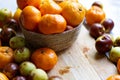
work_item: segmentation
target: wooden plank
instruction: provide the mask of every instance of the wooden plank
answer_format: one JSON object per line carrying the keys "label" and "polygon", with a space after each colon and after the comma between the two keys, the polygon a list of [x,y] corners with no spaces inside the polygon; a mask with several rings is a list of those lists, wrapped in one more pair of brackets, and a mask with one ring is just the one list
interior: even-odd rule
{"label": "wooden plank", "polygon": [[[90,38],[89,33],[84,26],[82,26],[81,31],[76,42],[68,49],[65,51],[58,53],[59,59],[59,60],[56,66],[48,73],[50,77],[55,75],[63,77],[64,80],[81,80],[79,79],[86,80],[104,80],[109,76],[113,74],[116,74],[117,73],[116,66],[108,60],[106,56],[98,54],[97,52],[96,54],[96,50],[94,46],[95,45],[95,41],[91,36]],[[68,72],[61,74],[60,75],[60,70],[65,69],[67,68],[65,67],[70,67]]]}
{"label": "wooden plank", "polygon": [[[79,46],[78,48],[78,41],[77,43],[78,39],[70,48],[62,52],[58,53],[59,59],[58,64],[49,72],[49,76],[53,76],[55,75],[63,77],[63,80],[82,80],[80,79],[85,80],[100,80],[99,76],[97,74],[91,65],[82,53],[82,51],[81,51]],[[66,68],[66,67],[70,67],[68,72],[66,73],[61,74],[60,71]]]}
{"label": "wooden plank", "polygon": [[[113,63],[109,61],[105,55],[98,54],[95,48],[95,40],[90,36],[89,35],[89,31],[83,27],[81,31],[81,33],[79,37],[78,38],[79,42],[78,40],[78,43],[80,47],[83,52],[83,53],[91,64],[98,74],[102,80],[104,80],[109,76],[113,74],[116,74],[117,72],[116,67]],[[85,39],[80,39],[83,38]]]}
{"label": "wooden plank", "polygon": [[[100,80],[99,76],[96,72],[92,66],[89,62],[88,60],[84,55],[80,47],[81,47],[83,46],[79,44],[79,40],[80,42],[79,38],[70,48],[66,50],[59,53],[58,52],[59,60],[56,66],[48,73],[50,77],[51,76],[55,76],[55,75],[63,77],[64,80],[82,80],[80,79],[85,80]],[[69,68],[68,72],[61,74],[60,71],[63,70],[64,73],[64,71],[63,69],[67,70],[66,69],[66,67],[70,67]],[[81,32],[80,34],[82,34]]]}

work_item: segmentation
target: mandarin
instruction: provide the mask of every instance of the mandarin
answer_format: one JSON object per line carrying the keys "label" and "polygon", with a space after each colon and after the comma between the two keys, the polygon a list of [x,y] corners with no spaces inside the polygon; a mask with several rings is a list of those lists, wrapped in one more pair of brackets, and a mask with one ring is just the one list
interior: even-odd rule
{"label": "mandarin", "polygon": [[83,20],[85,16],[85,8],[82,6],[83,5],[77,2],[64,1],[59,4],[62,8],[63,9],[61,15],[62,13],[62,15],[66,20],[68,24],[74,27],[75,27],[80,24]]}
{"label": "mandarin", "polygon": [[0,72],[0,80],[10,80],[8,78],[4,73]]}
{"label": "mandarin", "polygon": [[57,62],[58,60],[58,58],[54,50],[53,50],[49,48],[40,48],[36,50],[35,50],[32,55],[31,57],[31,61],[39,68],[40,68],[44,70],[49,70],[53,68]]}
{"label": "mandarin", "polygon": [[66,28],[67,24],[66,21],[63,16],[62,16],[58,14],[47,14],[43,16],[42,15],[41,21],[39,23],[38,28],[41,33],[46,34],[50,34],[59,33],[63,32]]}
{"label": "mandarin", "polygon": [[40,5],[40,1],[42,0],[17,0],[18,9],[19,7],[21,10],[25,8],[27,6],[33,6],[38,7]]}
{"label": "mandarin", "polygon": [[120,59],[118,59],[117,65],[117,69],[120,74]]}
{"label": "mandarin", "polygon": [[1,46],[0,49],[0,69],[3,69],[5,66],[6,65],[11,62],[13,62],[13,49],[7,46],[3,46],[5,47]]}
{"label": "mandarin", "polygon": [[120,75],[116,74],[110,76],[105,80],[120,80]]}
{"label": "mandarin", "polygon": [[97,6],[93,6],[88,10],[86,12],[86,16],[85,14],[87,24],[90,25],[92,25],[94,23],[99,23],[103,20],[105,19],[105,12],[103,11],[104,10]]}
{"label": "mandarin", "polygon": [[14,18],[18,23],[19,19],[19,18],[21,14],[22,10],[19,8],[17,8],[13,16],[13,20]]}
{"label": "mandarin", "polygon": [[32,6],[26,6],[22,11],[22,12],[20,16],[20,20],[24,28],[31,31],[35,31],[37,28],[39,21],[40,23],[41,17],[41,13],[36,7]]}
{"label": "mandarin", "polygon": [[41,4],[40,4],[39,8],[42,14],[42,15],[49,14],[57,14],[61,13],[62,9],[55,1],[51,0],[41,0]]}

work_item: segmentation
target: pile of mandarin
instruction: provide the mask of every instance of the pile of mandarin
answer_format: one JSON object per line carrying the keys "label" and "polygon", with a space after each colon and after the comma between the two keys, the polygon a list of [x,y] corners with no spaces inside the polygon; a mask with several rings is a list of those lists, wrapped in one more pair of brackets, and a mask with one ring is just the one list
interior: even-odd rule
{"label": "pile of mandarin", "polygon": [[27,1],[27,4],[26,2],[21,0],[17,0],[17,4],[18,6],[22,11],[20,17],[21,24],[22,24],[25,29],[31,31],[44,34],[54,34],[61,33],[67,30],[72,29],[78,26],[83,20],[85,16],[85,10],[83,6],[79,2],[75,0],[71,1],[67,0],[69,1],[63,1],[57,0],[59,1],[55,0],[57,1],[51,0],[31,0]]}

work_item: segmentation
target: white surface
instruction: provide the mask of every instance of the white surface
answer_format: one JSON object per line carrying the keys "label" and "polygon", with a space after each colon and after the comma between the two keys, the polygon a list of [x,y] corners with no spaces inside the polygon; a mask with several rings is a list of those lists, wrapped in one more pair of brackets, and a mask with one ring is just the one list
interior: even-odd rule
{"label": "white surface", "polygon": [[0,10],[2,8],[6,8],[10,10],[14,13],[15,9],[16,11],[17,5],[16,4],[16,0],[0,0]]}

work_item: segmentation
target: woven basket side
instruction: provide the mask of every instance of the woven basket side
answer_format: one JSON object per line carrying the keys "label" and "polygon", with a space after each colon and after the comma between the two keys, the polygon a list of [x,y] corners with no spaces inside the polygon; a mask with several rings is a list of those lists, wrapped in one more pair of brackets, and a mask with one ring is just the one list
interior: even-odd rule
{"label": "woven basket side", "polygon": [[74,43],[77,38],[78,35],[80,31],[81,25],[80,23],[80,25],[72,30],[65,31],[62,33],[57,34],[53,34],[47,35],[33,32],[25,30],[21,24],[21,28],[26,40],[31,46],[36,48],[43,47],[48,47],[56,51],[60,51],[69,47]]}

